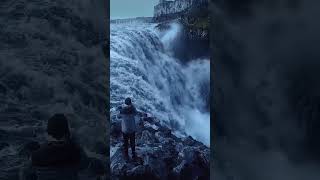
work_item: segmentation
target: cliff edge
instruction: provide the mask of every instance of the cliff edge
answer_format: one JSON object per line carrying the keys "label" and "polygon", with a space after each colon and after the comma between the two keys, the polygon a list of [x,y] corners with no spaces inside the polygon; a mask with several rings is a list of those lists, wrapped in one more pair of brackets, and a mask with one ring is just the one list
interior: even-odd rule
{"label": "cliff edge", "polygon": [[149,179],[159,180],[163,179],[206,180],[210,179],[209,159],[210,155],[210,148],[195,140],[191,137],[179,137],[174,134],[171,129],[160,123],[160,121],[153,117],[141,118],[139,130],[136,133],[136,150],[138,158],[135,160],[125,161],[123,156],[122,141],[121,122],[114,117],[112,119],[110,135],[112,139],[110,143],[112,147],[110,155],[111,162],[110,166],[111,170],[111,179],[120,180],[127,180],[144,178]]}
{"label": "cliff edge", "polygon": [[177,23],[181,25],[182,29],[182,33],[176,38],[173,51],[175,56],[179,59],[184,61],[188,61],[193,59],[204,58],[208,58],[210,45],[209,39],[209,21],[208,0],[177,0],[175,1],[160,1],[160,3],[155,6],[153,21],[158,24],[158,29],[165,30],[169,28],[169,24],[173,23]]}

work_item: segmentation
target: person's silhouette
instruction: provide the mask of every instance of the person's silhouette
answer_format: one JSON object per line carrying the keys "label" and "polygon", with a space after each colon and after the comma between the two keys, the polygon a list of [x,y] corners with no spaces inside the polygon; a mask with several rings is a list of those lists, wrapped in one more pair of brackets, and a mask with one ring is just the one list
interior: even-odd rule
{"label": "person's silhouette", "polygon": [[[74,180],[78,179],[78,171],[87,167],[89,163],[89,161],[85,153],[81,147],[72,139],[67,118],[64,114],[54,114],[48,121],[47,128],[47,132],[50,137],[48,138],[49,140],[38,149],[34,151],[31,156],[31,168],[34,172],[33,173],[37,180]],[[21,179],[28,179],[23,174]]]}
{"label": "person's silhouette", "polygon": [[120,111],[119,115],[118,116],[121,120],[121,129],[122,129],[124,144],[123,142],[124,148],[124,156],[127,161],[129,159],[128,150],[129,142],[130,140],[130,144],[132,153],[133,160],[137,158],[135,150],[135,136],[136,128],[135,115],[139,114],[139,113],[136,109],[132,103],[130,98],[126,98],[125,101],[125,105],[119,109]]}

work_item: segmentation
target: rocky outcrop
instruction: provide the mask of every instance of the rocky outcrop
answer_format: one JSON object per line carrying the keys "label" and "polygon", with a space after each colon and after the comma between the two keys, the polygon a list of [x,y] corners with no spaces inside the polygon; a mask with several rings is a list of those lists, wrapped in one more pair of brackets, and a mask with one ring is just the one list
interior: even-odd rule
{"label": "rocky outcrop", "polygon": [[[171,45],[173,54],[176,58],[184,62],[191,60],[204,58],[208,58],[209,56],[209,51],[210,45],[209,38],[209,34],[208,30],[204,29],[196,28],[190,28],[185,26],[182,21],[177,21],[182,27],[181,32],[175,38]],[[171,22],[166,22],[158,25],[158,29],[164,30],[167,29]]]}
{"label": "rocky outcrop", "polygon": [[208,0],[182,0],[168,1],[162,0],[159,4],[154,7],[154,13],[153,22],[160,24],[156,27],[161,30],[164,30],[168,28],[170,23],[174,22],[179,23],[182,27],[182,32],[176,38],[172,46],[175,57],[183,61],[188,61],[193,59],[202,58],[209,58],[209,19],[208,4]]}
{"label": "rocky outcrop", "polygon": [[176,37],[172,44],[173,50],[175,57],[183,61],[188,61],[193,59],[202,58],[208,58],[209,56],[210,41],[209,40],[209,17],[208,19],[209,13],[207,7],[196,7],[186,11],[182,13],[174,14],[166,15],[168,16],[155,17],[154,21],[158,23],[157,28],[162,31],[167,30],[170,26],[171,23],[176,23],[180,24],[181,28],[181,32]]}
{"label": "rocky outcrop", "polygon": [[210,172],[209,167],[209,156],[210,158],[209,148],[203,144],[195,140],[191,136],[180,138],[173,134],[170,128],[160,124],[160,123],[157,119],[150,117],[141,119],[139,131],[136,134],[136,149],[138,157],[136,160],[125,161],[122,152],[122,138],[120,121],[115,120],[111,125],[111,146],[114,147],[111,151],[110,155],[111,161],[111,179],[119,179],[126,180],[143,178],[148,179],[181,179],[188,180],[199,179],[208,180]]}
{"label": "rocky outcrop", "polygon": [[206,6],[204,5],[208,4],[208,0],[178,0],[172,1],[160,0],[159,4],[154,7],[154,17],[158,17],[163,16],[170,14],[174,14],[182,12],[193,7],[200,6]]}

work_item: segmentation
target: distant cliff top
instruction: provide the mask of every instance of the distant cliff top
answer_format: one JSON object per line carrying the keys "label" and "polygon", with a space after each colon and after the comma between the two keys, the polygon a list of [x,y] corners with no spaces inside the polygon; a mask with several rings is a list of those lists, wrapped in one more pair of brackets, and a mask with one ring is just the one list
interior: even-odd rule
{"label": "distant cliff top", "polygon": [[114,19],[110,20],[110,23],[113,24],[131,23],[135,23],[140,22],[150,23],[153,22],[153,18],[151,17],[136,17],[134,18],[118,19]]}
{"label": "distant cliff top", "polygon": [[187,10],[194,7],[199,6],[207,5],[208,4],[208,0],[178,0],[172,1],[164,0],[160,0],[158,4],[154,7],[154,17],[158,17],[172,14],[176,14]]}

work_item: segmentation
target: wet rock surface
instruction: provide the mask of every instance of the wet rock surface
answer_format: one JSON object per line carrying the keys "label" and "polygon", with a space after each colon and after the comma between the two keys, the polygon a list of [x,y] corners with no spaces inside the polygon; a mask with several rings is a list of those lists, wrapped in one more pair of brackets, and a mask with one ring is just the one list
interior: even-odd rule
{"label": "wet rock surface", "polygon": [[136,132],[136,152],[138,157],[132,160],[130,147],[129,150],[130,159],[126,161],[123,154],[121,128],[121,121],[114,121],[111,126],[111,142],[112,150],[110,154],[111,164],[111,179],[120,180],[126,180],[143,178],[146,179],[182,179],[186,180],[201,179],[209,179],[210,177],[209,163],[210,151],[208,147],[189,136],[187,137],[178,137],[172,133],[171,129],[159,123],[159,121],[154,118],[149,117],[147,118],[141,118],[138,132]]}
{"label": "wet rock surface", "polygon": [[182,60],[183,62],[199,58],[207,58],[210,56],[209,49],[210,49],[209,42],[210,37],[209,22],[209,12],[207,6],[196,6],[183,12],[167,14],[163,16],[154,17],[154,22],[158,23],[157,28],[161,31],[165,31],[170,29],[172,24],[179,24],[181,28],[179,34],[172,43],[173,53],[174,51],[174,56],[178,59]]}

